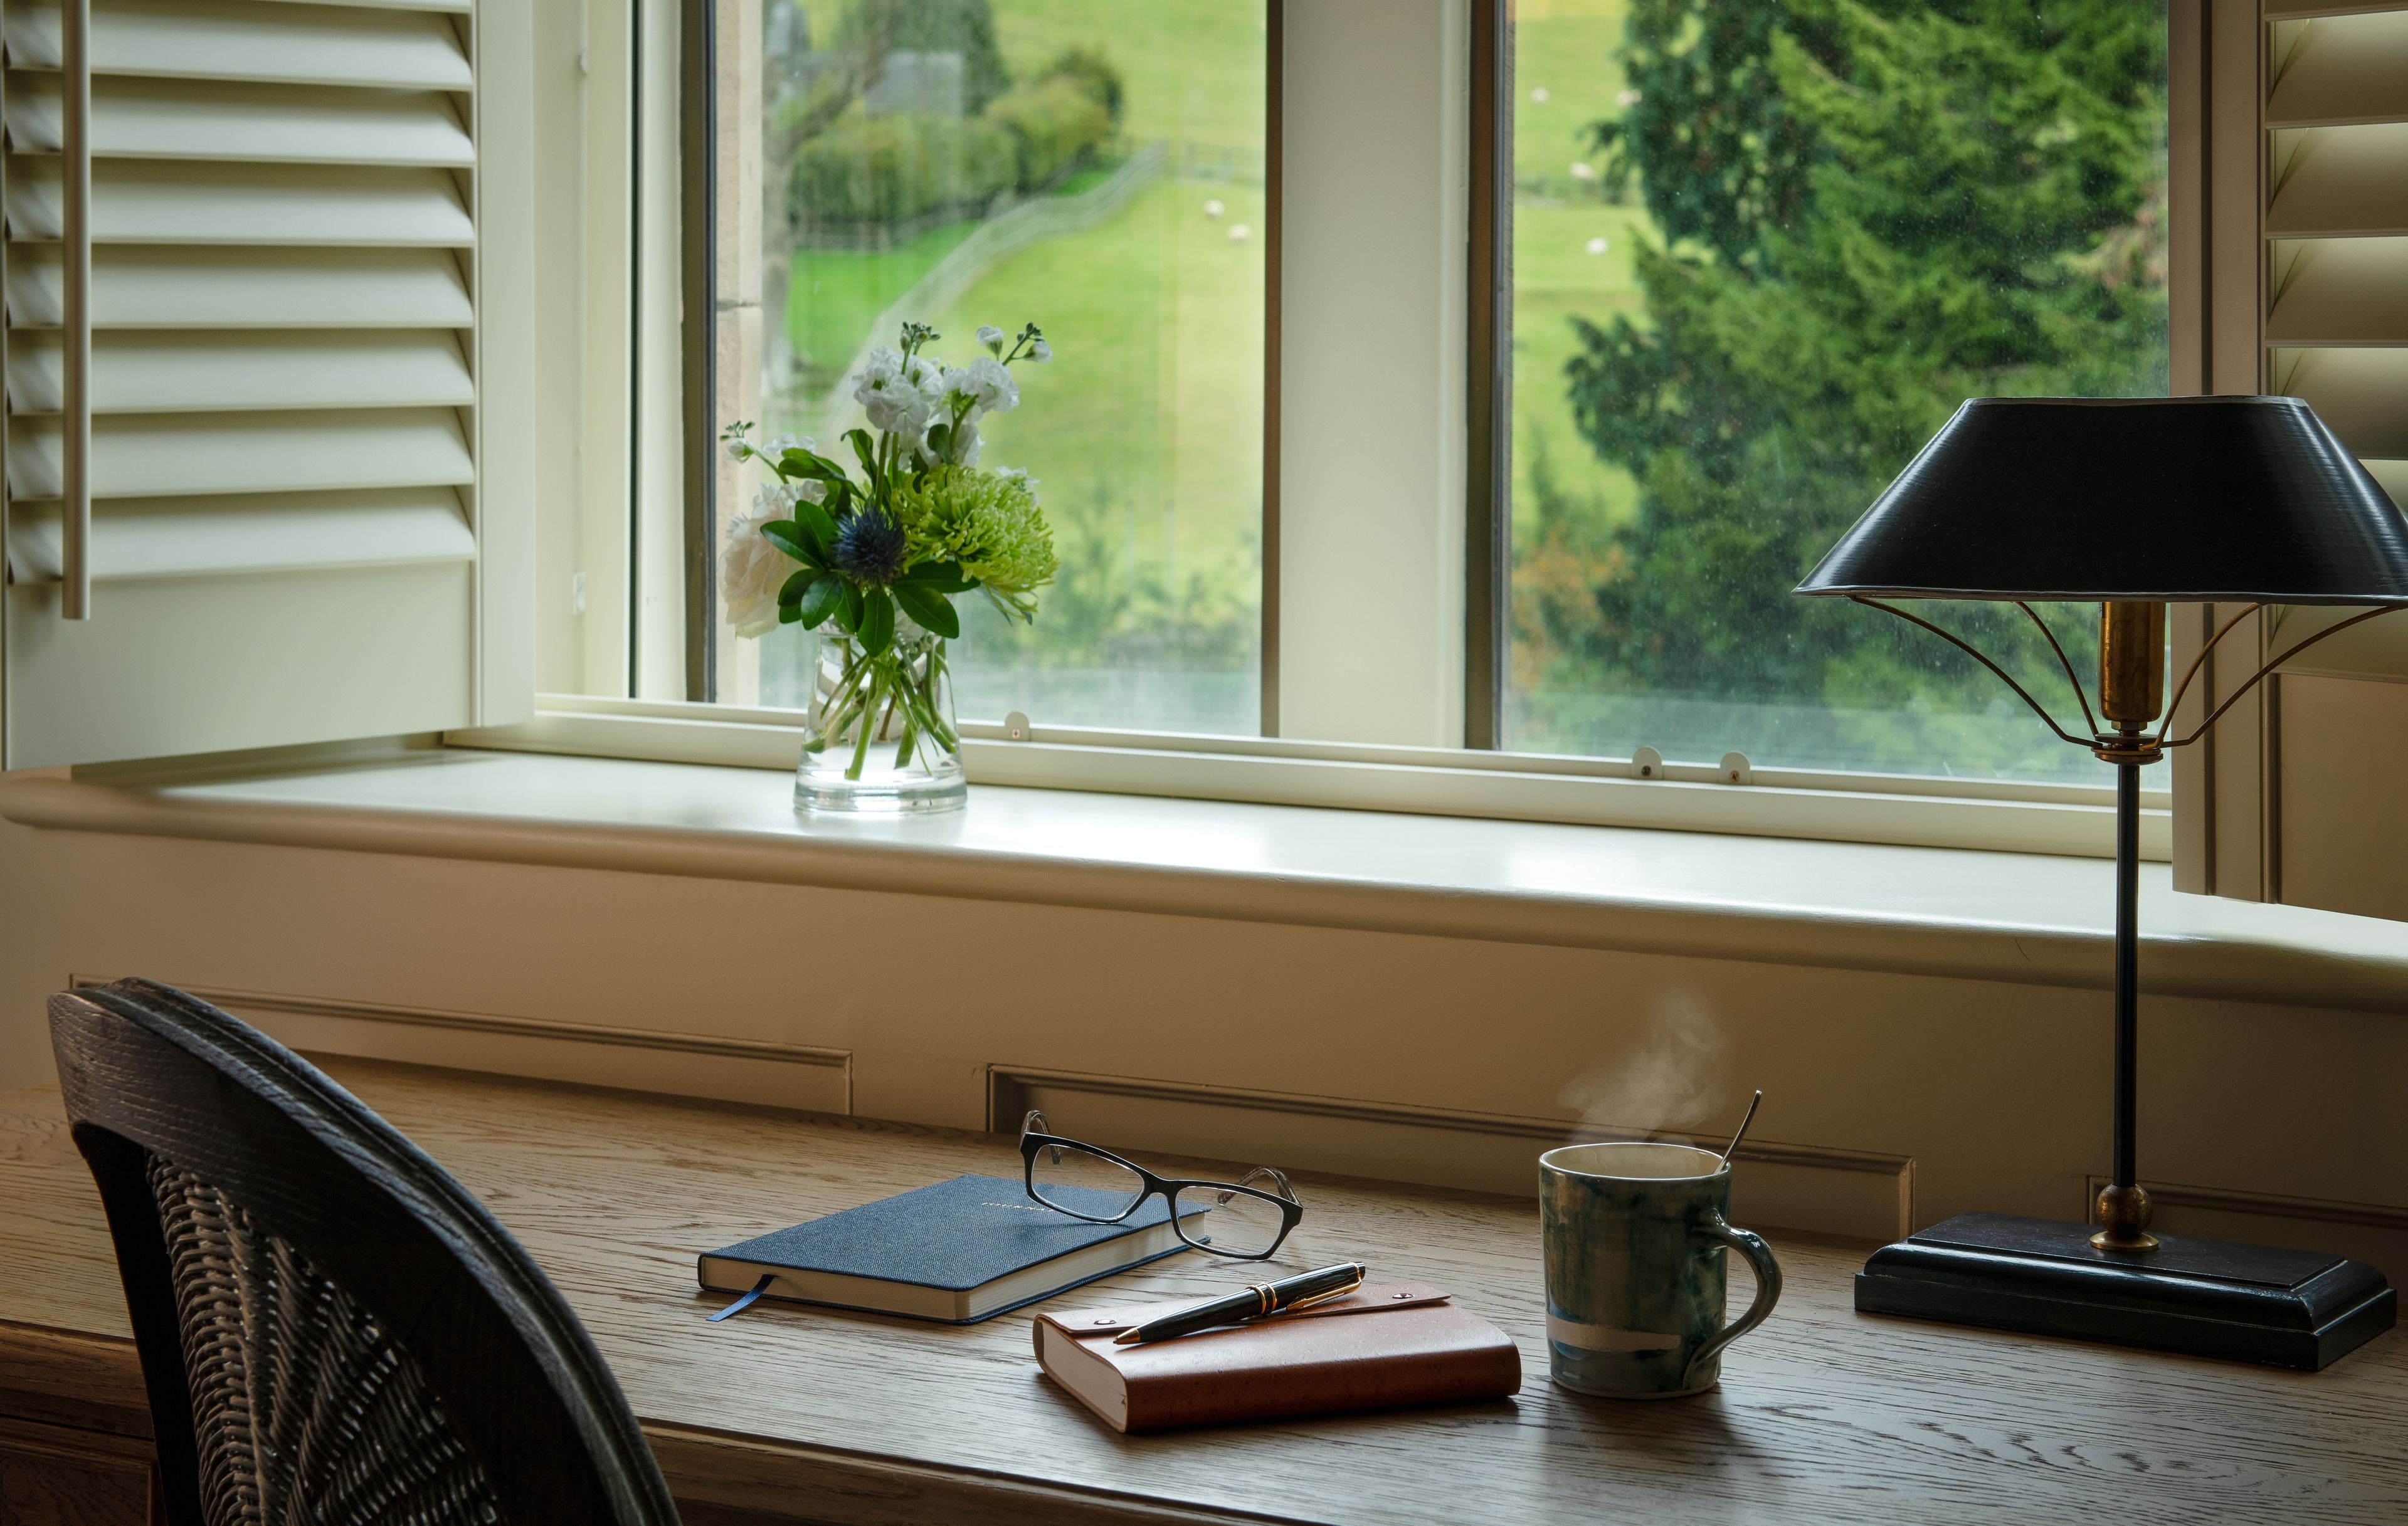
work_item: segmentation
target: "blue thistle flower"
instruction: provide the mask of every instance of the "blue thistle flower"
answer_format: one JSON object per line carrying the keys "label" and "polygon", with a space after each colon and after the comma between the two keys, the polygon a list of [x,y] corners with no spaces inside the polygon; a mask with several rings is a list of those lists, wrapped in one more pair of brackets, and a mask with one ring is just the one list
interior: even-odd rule
{"label": "blue thistle flower", "polygon": [[834,568],[857,583],[874,586],[888,586],[904,572],[908,543],[902,527],[882,513],[871,508],[845,518],[838,525],[829,559]]}

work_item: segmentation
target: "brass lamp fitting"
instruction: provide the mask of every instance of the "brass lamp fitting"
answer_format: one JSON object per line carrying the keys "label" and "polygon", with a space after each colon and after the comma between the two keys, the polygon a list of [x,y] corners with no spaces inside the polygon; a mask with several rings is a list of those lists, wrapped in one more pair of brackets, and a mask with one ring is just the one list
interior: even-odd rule
{"label": "brass lamp fitting", "polygon": [[2094,749],[2096,755],[2108,763],[2146,764],[2162,757],[2161,738],[2150,739],[2141,734],[2165,706],[2165,604],[2154,602],[2103,602],[2100,606],[2100,680],[2101,715],[2122,736]]}
{"label": "brass lamp fitting", "polygon": [[2156,602],[2108,602],[2102,604],[2100,648],[2100,712],[2110,722],[2142,724],[2156,720],[2164,705],[2166,606]]}
{"label": "brass lamp fitting", "polygon": [[2090,1244],[2100,1249],[2144,1250],[2155,1248],[2160,1242],[2145,1232],[2153,1212],[2147,1192],[2137,1185],[2124,1186],[2111,1185],[2101,1190],[2098,1199],[2098,1217],[2103,1227],[2090,1237]]}

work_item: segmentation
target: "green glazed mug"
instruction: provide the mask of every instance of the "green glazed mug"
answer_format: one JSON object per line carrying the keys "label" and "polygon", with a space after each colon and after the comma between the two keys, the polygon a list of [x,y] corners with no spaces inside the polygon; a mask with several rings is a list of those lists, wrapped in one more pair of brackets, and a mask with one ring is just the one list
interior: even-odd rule
{"label": "green glazed mug", "polygon": [[[1539,1159],[1551,1374],[1557,1384],[1582,1393],[1625,1398],[1661,1398],[1698,1394],[1716,1386],[1724,1348],[1769,1317],[1783,1288],[1780,1268],[1763,1238],[1727,1223],[1730,1181],[1729,1165],[1714,1151],[1670,1143],[1583,1144],[1551,1150]],[[1727,1248],[1746,1256],[1758,1285],[1754,1302],[1739,1321],[1725,1325]]]}

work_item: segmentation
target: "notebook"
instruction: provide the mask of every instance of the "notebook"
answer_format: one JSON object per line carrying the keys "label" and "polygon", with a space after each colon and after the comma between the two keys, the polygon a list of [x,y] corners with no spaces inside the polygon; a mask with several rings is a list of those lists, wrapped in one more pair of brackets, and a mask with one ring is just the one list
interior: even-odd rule
{"label": "notebook", "polygon": [[[956,1323],[976,1322],[1183,1248],[1159,1196],[1118,1224],[1089,1223],[1034,1203],[1020,1180],[966,1175],[952,1180],[829,1215],[700,1255],[696,1276],[706,1290],[744,1293],[768,1276],[770,1297]],[[1088,1211],[1112,1213],[1125,1198],[1098,1191]]]}
{"label": "notebook", "polygon": [[1113,1429],[1125,1433],[1327,1412],[1498,1399],[1519,1391],[1520,1354],[1511,1336],[1431,1286],[1408,1283],[1364,1289],[1326,1305],[1174,1339],[1126,1346],[1113,1344],[1119,1331],[1195,1305],[1196,1299],[1135,1307],[1043,1312],[1032,1324],[1037,1360],[1050,1376]]}

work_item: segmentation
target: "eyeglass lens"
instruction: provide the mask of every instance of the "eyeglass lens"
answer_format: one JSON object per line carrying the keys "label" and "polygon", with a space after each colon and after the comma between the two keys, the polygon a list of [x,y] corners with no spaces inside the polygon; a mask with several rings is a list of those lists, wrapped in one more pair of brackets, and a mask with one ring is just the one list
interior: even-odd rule
{"label": "eyeglass lens", "polygon": [[1254,1257],[1265,1255],[1279,1242],[1286,1219],[1274,1200],[1227,1185],[1182,1188],[1173,1207],[1180,1214],[1179,1228],[1182,1238],[1230,1256]]}

